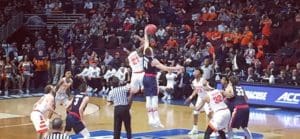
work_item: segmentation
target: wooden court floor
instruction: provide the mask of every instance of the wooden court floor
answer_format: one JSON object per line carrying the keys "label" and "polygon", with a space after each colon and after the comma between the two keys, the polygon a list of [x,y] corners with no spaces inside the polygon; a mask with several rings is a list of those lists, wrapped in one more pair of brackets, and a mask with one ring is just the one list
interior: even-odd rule
{"label": "wooden court floor", "polygon": [[[4,100],[0,100],[0,139],[35,139],[35,132],[30,120],[30,116],[33,104],[40,98],[36,97],[31,98],[9,99]],[[250,118],[249,127],[252,132],[263,134],[265,139],[300,139],[300,128],[287,128],[273,115],[264,115],[263,119],[260,114],[252,114]],[[103,98],[91,98],[90,103],[86,111],[85,121],[87,122],[88,128],[90,131],[99,130],[113,130],[113,106],[107,106]],[[170,129],[179,128],[190,129],[192,126],[192,110],[186,106],[182,106],[166,104],[159,104],[159,110],[162,123],[165,125],[165,129]],[[155,129],[148,126],[147,122],[146,111],[144,102],[134,102],[132,108],[131,115],[132,113],[132,129],[134,133],[141,132],[161,130],[163,129]],[[204,131],[207,124],[207,120],[204,114],[200,114],[199,119],[199,129]],[[64,111],[62,106],[58,106],[58,111],[64,115]]]}

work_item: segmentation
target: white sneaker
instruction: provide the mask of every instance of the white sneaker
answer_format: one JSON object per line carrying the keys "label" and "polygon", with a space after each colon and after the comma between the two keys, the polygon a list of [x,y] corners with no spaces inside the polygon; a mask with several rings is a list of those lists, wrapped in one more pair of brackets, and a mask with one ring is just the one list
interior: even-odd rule
{"label": "white sneaker", "polygon": [[160,99],[165,100],[167,99],[167,98],[166,94],[165,96],[164,96]]}
{"label": "white sneaker", "polygon": [[168,95],[167,98],[169,100],[171,100],[171,95]]}
{"label": "white sneaker", "polygon": [[197,129],[193,129],[187,134],[192,135],[198,134],[198,130]]}
{"label": "white sneaker", "polygon": [[27,89],[26,92],[28,95],[30,93],[29,89]]}
{"label": "white sneaker", "polygon": [[154,124],[153,127],[158,128],[164,128],[165,126],[159,122],[158,122]]}

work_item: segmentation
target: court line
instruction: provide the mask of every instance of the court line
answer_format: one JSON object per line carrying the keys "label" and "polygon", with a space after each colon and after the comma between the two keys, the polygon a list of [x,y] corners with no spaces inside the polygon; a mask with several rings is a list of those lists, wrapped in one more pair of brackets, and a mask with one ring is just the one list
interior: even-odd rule
{"label": "court line", "polygon": [[26,124],[22,124],[12,125],[0,126],[0,130],[2,128],[7,128],[14,127],[23,126],[32,125],[32,123],[24,123]]}

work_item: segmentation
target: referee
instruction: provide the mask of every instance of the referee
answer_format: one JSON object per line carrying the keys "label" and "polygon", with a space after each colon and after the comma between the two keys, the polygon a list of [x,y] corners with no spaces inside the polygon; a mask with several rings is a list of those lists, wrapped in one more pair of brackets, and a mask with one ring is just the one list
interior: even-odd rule
{"label": "referee", "polygon": [[51,134],[50,134],[44,139],[70,139],[70,137],[62,133],[63,128],[62,126],[63,122],[62,119],[58,118],[54,118],[56,119],[53,119],[52,124],[52,130]]}
{"label": "referee", "polygon": [[124,122],[125,128],[127,135],[127,139],[131,139],[132,138],[131,127],[131,117],[129,112],[131,104],[131,95],[129,95],[130,86],[129,85],[119,86],[118,88],[119,83],[119,79],[118,78],[113,76],[113,77],[110,78],[112,86],[114,87],[109,93],[108,97],[108,101],[111,105],[113,102],[114,108],[114,139],[120,139],[121,130],[122,124],[122,122]]}

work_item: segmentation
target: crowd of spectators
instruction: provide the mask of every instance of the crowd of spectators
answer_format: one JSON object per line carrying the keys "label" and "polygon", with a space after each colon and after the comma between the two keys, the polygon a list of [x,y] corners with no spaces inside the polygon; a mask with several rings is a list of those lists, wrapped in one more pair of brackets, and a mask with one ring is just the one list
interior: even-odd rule
{"label": "crowd of spectators", "polygon": [[[123,0],[94,2],[89,0],[83,1],[61,1],[57,0],[43,1],[32,0],[30,5],[34,8],[25,8],[27,13],[42,13],[49,14],[54,11],[69,12],[84,12],[87,16],[78,20],[78,22],[71,25],[68,29],[60,31],[56,25],[50,30],[41,30],[28,35],[21,44],[3,42],[1,53],[5,56],[0,59],[5,63],[11,63],[14,79],[10,80],[1,79],[8,86],[10,81],[14,84],[19,83],[18,89],[22,89],[23,83],[28,82],[32,84],[26,90],[31,87],[36,88],[42,87],[48,83],[56,84],[59,79],[63,76],[65,71],[70,70],[75,77],[86,76],[90,81],[90,87],[95,91],[107,92],[109,88],[109,78],[115,74],[123,83],[130,82],[130,69],[125,58],[127,53],[139,47],[144,33],[142,28],[149,23],[155,23],[158,27],[158,31],[150,41],[150,45],[155,48],[157,58],[163,63],[169,65],[174,65],[178,63],[186,67],[186,72],[176,75],[173,88],[177,88],[172,97],[188,96],[177,90],[189,90],[192,70],[196,67],[201,67],[204,72],[204,77],[213,84],[223,76],[238,75],[240,79],[246,82],[274,83],[296,86],[300,86],[300,61],[295,65],[284,65],[280,67],[272,60],[267,59],[266,53],[275,52],[277,48],[273,47],[274,34],[273,29],[281,29],[284,23],[289,20],[295,22],[299,14],[299,2],[292,0],[264,0],[260,1],[250,0],[208,0],[204,1],[190,0],[137,0],[127,1]],[[31,64],[29,71],[34,74],[24,77],[23,70],[24,57],[28,57]],[[161,73],[159,78],[161,87],[167,85],[166,73]],[[297,34],[293,34],[286,39],[282,44],[290,45]],[[13,2],[25,7],[28,3]],[[103,41],[103,46],[98,45]],[[285,53],[288,49],[282,49]],[[6,72],[6,64],[3,71]],[[4,87],[6,92],[8,87]]]}

